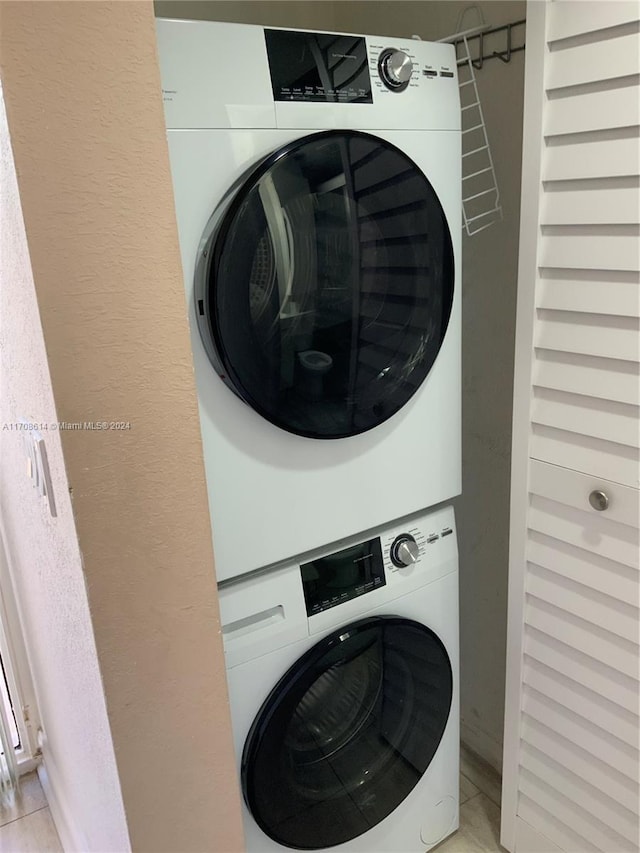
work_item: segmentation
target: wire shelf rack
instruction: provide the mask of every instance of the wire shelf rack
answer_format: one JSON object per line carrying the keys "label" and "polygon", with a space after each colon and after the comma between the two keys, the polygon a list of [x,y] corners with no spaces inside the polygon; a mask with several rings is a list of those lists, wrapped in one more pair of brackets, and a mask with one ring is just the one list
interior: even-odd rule
{"label": "wire shelf rack", "polygon": [[476,12],[477,24],[439,41],[455,44],[456,48],[462,117],[462,227],[469,236],[476,234],[503,219],[499,190],[475,74],[475,66],[469,44],[469,40],[489,30],[478,6],[466,8],[458,21],[459,29],[467,12]]}

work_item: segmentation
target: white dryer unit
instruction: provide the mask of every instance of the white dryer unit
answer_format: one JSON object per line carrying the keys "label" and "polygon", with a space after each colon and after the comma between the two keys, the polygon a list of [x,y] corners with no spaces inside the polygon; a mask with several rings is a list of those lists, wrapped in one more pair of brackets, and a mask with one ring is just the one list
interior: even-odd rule
{"label": "white dryer unit", "polygon": [[244,25],[158,20],[158,42],[178,227],[189,310],[218,577],[223,581],[444,501],[460,492],[460,113],[454,47],[411,40],[268,29]]}
{"label": "white dryer unit", "polygon": [[447,508],[411,518],[402,526],[391,526],[340,542],[338,551],[318,550],[299,562],[221,585],[220,600],[235,746],[243,796],[243,820],[248,853],[283,853],[284,849],[348,851],[352,853],[421,853],[439,842],[458,827],[459,748],[458,673],[458,564],[453,509]]}

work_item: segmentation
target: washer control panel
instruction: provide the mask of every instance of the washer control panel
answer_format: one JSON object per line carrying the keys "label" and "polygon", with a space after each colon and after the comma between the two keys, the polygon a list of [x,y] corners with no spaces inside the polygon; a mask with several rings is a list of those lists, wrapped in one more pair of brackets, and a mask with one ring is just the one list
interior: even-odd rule
{"label": "washer control panel", "polygon": [[[419,580],[421,576],[433,571],[437,564],[449,558],[450,543],[441,542],[451,535],[454,541],[453,514],[451,508],[413,517],[400,525],[389,526],[372,537],[344,541],[339,549],[311,554],[309,559],[300,563],[299,567],[307,615],[312,618],[332,608],[347,606],[355,599],[371,593],[380,593],[390,581],[395,585]],[[455,540],[452,546],[455,551]]]}
{"label": "washer control panel", "polygon": [[442,506],[436,509],[412,515],[402,520],[340,540],[327,547],[316,549],[288,562],[223,582],[219,587],[222,630],[228,669],[316,634],[320,634],[375,612],[396,613],[396,602],[448,577],[448,589],[455,590],[457,586],[458,558],[453,507]]}
{"label": "washer control panel", "polygon": [[412,568],[425,560],[430,561],[439,550],[440,543],[448,537],[454,535],[453,514],[450,510],[450,515],[444,515],[440,512],[424,515],[418,518],[412,523],[408,523],[402,531],[392,531],[382,538],[382,550],[388,572],[403,574],[402,570]]}
{"label": "washer control panel", "polygon": [[386,582],[384,564],[379,536],[337,551],[320,556],[300,566],[307,615],[311,616],[349,601],[384,586]]}

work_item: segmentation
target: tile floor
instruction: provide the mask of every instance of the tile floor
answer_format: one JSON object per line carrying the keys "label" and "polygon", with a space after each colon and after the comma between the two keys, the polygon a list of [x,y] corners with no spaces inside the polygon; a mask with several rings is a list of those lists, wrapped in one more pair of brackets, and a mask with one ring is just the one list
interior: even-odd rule
{"label": "tile floor", "polygon": [[11,807],[0,806],[0,853],[64,853],[60,842],[46,800],[36,773],[34,772],[22,778],[20,794]]}
{"label": "tile floor", "polygon": [[[501,853],[502,849],[499,843],[500,805],[500,779],[496,772],[471,754],[463,751],[461,758],[460,799],[460,830],[434,849],[434,853]],[[0,807],[0,852],[5,853],[64,853],[61,845],[36,773],[23,777],[21,794],[12,808]]]}
{"label": "tile floor", "polygon": [[500,821],[501,778],[496,771],[480,759],[463,749],[461,754],[460,797],[460,827],[458,832],[433,849],[433,853],[505,853],[499,842]]}

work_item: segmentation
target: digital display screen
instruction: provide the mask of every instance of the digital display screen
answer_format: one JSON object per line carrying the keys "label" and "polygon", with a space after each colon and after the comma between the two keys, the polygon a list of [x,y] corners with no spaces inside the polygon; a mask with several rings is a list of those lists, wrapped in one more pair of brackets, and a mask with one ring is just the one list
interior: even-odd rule
{"label": "digital display screen", "polygon": [[332,103],[373,103],[365,38],[341,35],[265,29],[265,36],[274,100],[279,101],[323,102]]}
{"label": "digital display screen", "polygon": [[307,613],[310,616],[381,587],[386,583],[380,539],[378,537],[352,547],[301,565],[302,580]]}

